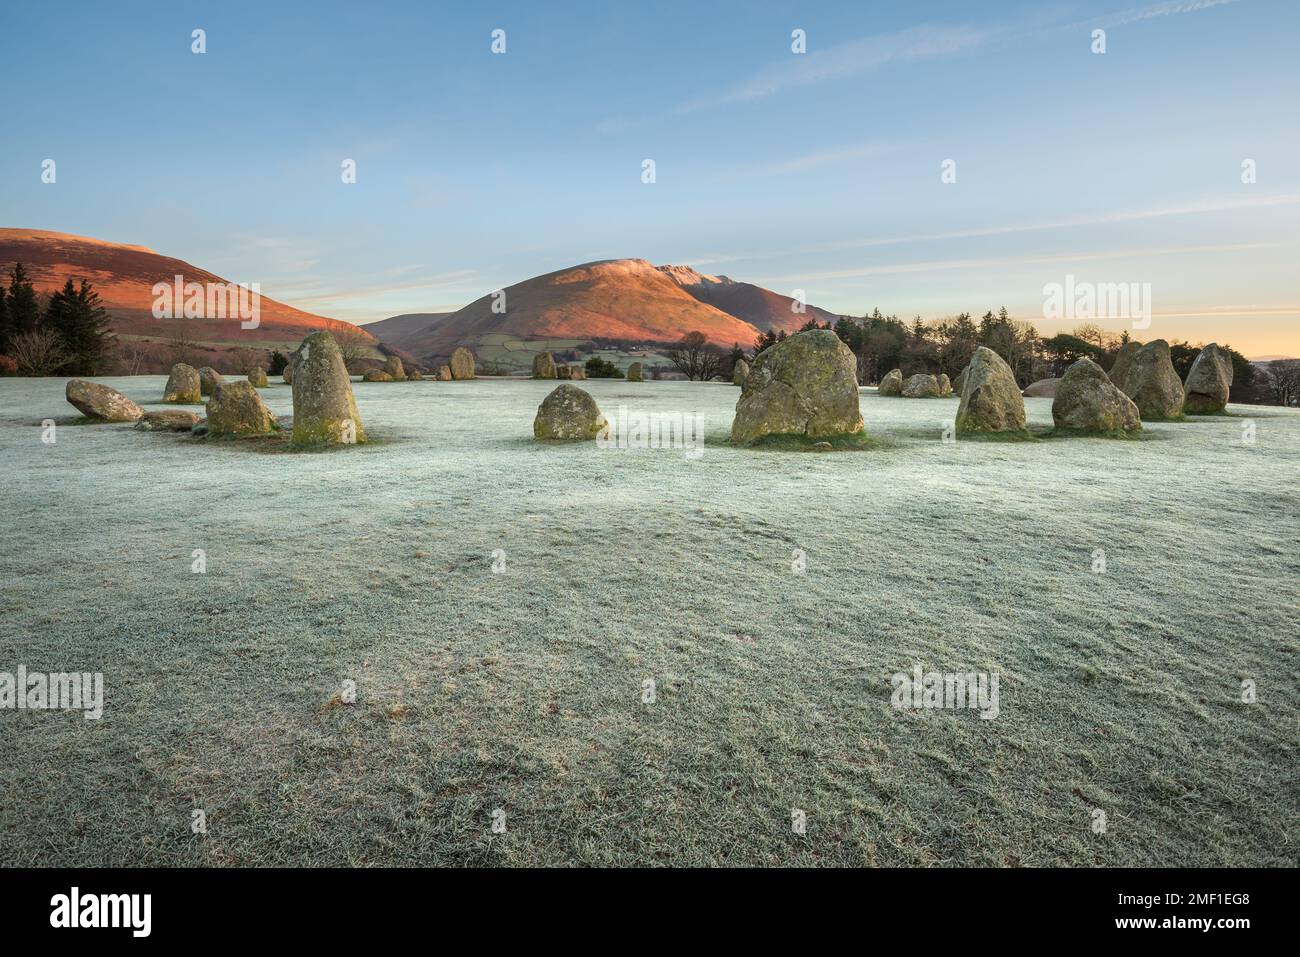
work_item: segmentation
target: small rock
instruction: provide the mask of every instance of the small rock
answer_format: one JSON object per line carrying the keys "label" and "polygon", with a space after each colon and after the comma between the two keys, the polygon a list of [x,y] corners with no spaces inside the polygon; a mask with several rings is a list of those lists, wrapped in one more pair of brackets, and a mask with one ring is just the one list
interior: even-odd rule
{"label": "small rock", "polygon": [[381,370],[369,370],[363,376],[363,381],[370,382],[391,382],[395,380],[389,372]]}
{"label": "small rock", "polygon": [[592,440],[608,425],[592,396],[580,388],[566,383],[556,387],[543,401],[539,407],[534,421],[534,437],[539,440]]}
{"label": "small rock", "polygon": [[240,436],[261,435],[275,431],[278,427],[273,416],[252,384],[246,381],[220,382],[207,404],[207,420],[210,434]]}
{"label": "small rock", "polygon": [[136,423],[135,428],[145,431],[166,431],[181,432],[190,431],[202,421],[198,414],[188,410],[170,409],[168,410],[146,411]]}

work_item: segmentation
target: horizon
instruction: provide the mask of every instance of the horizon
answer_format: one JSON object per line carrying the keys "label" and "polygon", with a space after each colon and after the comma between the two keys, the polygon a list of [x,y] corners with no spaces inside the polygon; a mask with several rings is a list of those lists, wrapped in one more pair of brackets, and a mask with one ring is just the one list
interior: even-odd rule
{"label": "horizon", "polygon": [[[1271,0],[1179,0],[1145,4],[1062,4],[1046,14],[1023,2],[972,10],[948,1],[900,10],[741,8],[538,12],[523,6],[429,12],[405,3],[380,11],[337,7],[317,22],[299,21],[297,5],[257,12],[258,32],[246,32],[247,4],[212,13],[107,11],[77,4],[58,11],[14,11],[0,49],[6,87],[14,91],[0,197],[11,223],[151,248],[239,282],[258,282],[267,295],[304,311],[363,324],[406,313],[446,312],[525,279],[590,261],[633,257],[754,283],[842,315],[881,313],[932,320],[1004,307],[1048,336],[1081,323],[1043,318],[1044,286],[1067,281],[1151,284],[1152,325],[1134,338],[1225,342],[1249,357],[1300,356],[1300,313],[1293,282],[1300,194],[1292,125],[1280,121],[1300,93],[1290,42],[1300,11]],[[68,66],[47,76],[37,55],[63,48]],[[791,53],[791,30],[806,30],[807,53]],[[58,161],[57,183],[40,181],[45,158]],[[1092,30],[1106,30],[1106,53],[1090,52]],[[192,29],[205,29],[206,53],[191,53]],[[491,53],[492,30],[506,30],[506,53]],[[356,161],[356,183],[341,182],[343,161]],[[655,160],[655,183],[642,183],[643,159]],[[1127,320],[1093,320],[1112,332],[1131,327]],[[940,179],[947,159],[955,160],[955,183]],[[114,81],[87,85],[111,68]],[[1249,159],[1256,181],[1241,181]]]}

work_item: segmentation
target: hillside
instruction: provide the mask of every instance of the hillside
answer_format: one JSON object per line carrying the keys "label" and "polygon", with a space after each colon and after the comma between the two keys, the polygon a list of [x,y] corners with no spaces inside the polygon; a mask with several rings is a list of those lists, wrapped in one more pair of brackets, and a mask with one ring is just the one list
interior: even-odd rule
{"label": "hillside", "polygon": [[588,263],[532,278],[505,288],[505,312],[493,312],[494,296],[489,294],[450,314],[407,314],[368,325],[366,329],[387,345],[424,357],[444,357],[458,346],[533,340],[617,340],[631,343],[660,344],[676,341],[688,332],[699,331],[721,346],[739,343],[747,347],[768,327],[793,332],[812,318],[825,322],[835,316],[810,305],[803,314],[793,311],[790,298],[751,284],[703,274],[685,266],[655,266],[644,259],[617,259]]}
{"label": "hillside", "polygon": [[[242,329],[238,319],[155,319],[152,313],[154,283],[171,282],[180,274],[185,282],[224,283],[228,281],[202,268],[144,247],[43,230],[0,228],[0,269],[7,274],[15,262],[23,262],[37,290],[46,294],[62,286],[68,278],[91,281],[114,320],[114,332],[123,337],[165,338],[181,328],[189,339],[201,344],[263,348],[297,343],[313,330],[357,331],[352,324],[301,311],[261,294],[260,323],[256,329]],[[256,281],[256,277],[240,277],[239,281]]]}

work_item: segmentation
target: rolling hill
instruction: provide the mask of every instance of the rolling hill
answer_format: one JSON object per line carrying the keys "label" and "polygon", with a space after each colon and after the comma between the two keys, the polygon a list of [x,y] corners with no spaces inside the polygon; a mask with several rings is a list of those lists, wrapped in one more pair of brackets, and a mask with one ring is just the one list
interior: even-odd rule
{"label": "rolling hill", "polygon": [[740,343],[748,348],[763,329],[796,331],[810,319],[833,320],[835,315],[810,305],[803,314],[792,310],[793,299],[754,285],[700,273],[685,266],[655,266],[644,259],[615,259],[582,264],[526,280],[505,288],[504,311],[492,311],[497,298],[491,293],[450,314],[405,314],[364,327],[386,345],[423,358],[441,359],[459,346],[514,340],[613,340],[651,345],[673,342],[688,332],[699,331],[721,346]]}
{"label": "rolling hill", "polygon": [[188,338],[202,345],[266,348],[296,344],[314,329],[356,333],[358,326],[298,310],[261,294],[260,301],[260,325],[254,329],[242,329],[238,319],[155,319],[152,313],[154,283],[172,283],[177,274],[186,282],[225,283],[224,279],[208,271],[142,246],[115,243],[83,236],[33,229],[0,228],[0,270],[7,274],[15,262],[22,262],[38,292],[48,293],[61,287],[67,279],[91,281],[113,319],[114,331],[123,338],[164,338],[182,327]]}

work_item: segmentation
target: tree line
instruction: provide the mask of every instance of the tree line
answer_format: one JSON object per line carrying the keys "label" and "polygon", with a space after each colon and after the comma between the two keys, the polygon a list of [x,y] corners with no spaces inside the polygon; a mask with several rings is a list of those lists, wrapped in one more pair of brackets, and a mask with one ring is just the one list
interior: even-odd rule
{"label": "tree line", "polygon": [[[892,369],[899,369],[904,377],[919,373],[945,373],[955,380],[980,346],[989,347],[1008,363],[1021,388],[1041,379],[1060,377],[1077,359],[1088,357],[1109,371],[1120,349],[1133,339],[1127,330],[1115,334],[1094,324],[1083,324],[1070,331],[1042,337],[1032,323],[1012,318],[1004,306],[996,312],[988,310],[978,319],[968,312],[928,323],[917,316],[907,323],[893,315],[885,316],[877,309],[861,317],[842,316],[822,324],[812,319],[799,330],[832,329],[856,356],[859,382],[875,384]],[[678,372],[692,380],[729,379],[738,360],[752,362],[757,354],[788,337],[786,332],[771,329],[757,338],[748,351],[738,342],[728,352],[712,344],[702,332],[689,333],[665,353]],[[1231,398],[1234,402],[1293,405],[1300,403],[1300,361],[1292,360],[1257,365],[1225,344],[1233,364],[1234,377]],[[1177,339],[1170,342],[1172,362],[1184,380],[1202,346]]]}
{"label": "tree line", "polygon": [[60,375],[94,375],[104,373],[112,360],[116,339],[112,334],[110,316],[90,283],[83,279],[78,286],[70,277],[63,287],[43,301],[36,291],[24,266],[17,262],[10,271],[7,284],[0,280],[0,374],[19,374],[33,376]]}

